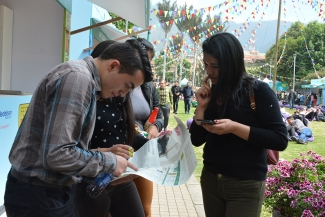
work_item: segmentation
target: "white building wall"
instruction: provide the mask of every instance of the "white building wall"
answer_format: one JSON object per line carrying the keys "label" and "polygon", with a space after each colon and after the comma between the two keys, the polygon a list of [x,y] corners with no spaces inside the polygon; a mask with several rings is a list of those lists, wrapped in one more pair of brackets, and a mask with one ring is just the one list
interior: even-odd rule
{"label": "white building wall", "polygon": [[12,59],[12,66],[11,89],[26,91],[33,93],[42,77],[51,69],[62,61],[62,47],[63,27],[64,9],[54,0],[0,0],[0,5],[4,5],[12,10],[14,15],[13,20],[13,36]]}

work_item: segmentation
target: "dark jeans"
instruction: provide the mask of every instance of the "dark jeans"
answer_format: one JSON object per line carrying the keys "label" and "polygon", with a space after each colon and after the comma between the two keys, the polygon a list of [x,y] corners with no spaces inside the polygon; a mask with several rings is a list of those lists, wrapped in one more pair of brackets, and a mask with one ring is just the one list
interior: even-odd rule
{"label": "dark jeans", "polygon": [[53,188],[33,185],[29,183],[22,182],[11,175],[10,171],[7,180],[5,194],[4,199],[4,203],[6,211],[6,215],[9,217],[74,217],[73,190],[69,187],[57,188]]}
{"label": "dark jeans", "polygon": [[209,171],[205,168],[203,168],[201,178],[201,184],[203,199],[204,206],[206,217],[237,217],[241,216],[254,217],[258,217],[260,216],[262,204],[264,199],[265,183],[264,181],[246,180],[241,180],[232,178],[218,174],[214,174]]}
{"label": "dark jeans", "polygon": [[184,98],[185,109],[185,113],[188,112],[189,113],[190,112],[191,102],[191,98]]}
{"label": "dark jeans", "polygon": [[161,105],[162,113],[163,111],[164,120],[164,124],[163,129],[164,127],[165,131],[168,125],[170,112],[170,104],[165,104],[167,105]]}
{"label": "dark jeans", "polygon": [[96,198],[90,198],[86,193],[86,188],[87,184],[83,182],[77,185],[77,189],[75,193],[74,204],[75,202],[75,211],[76,217],[108,217],[109,212],[112,217],[128,216],[141,217],[145,216],[140,198],[134,182],[133,181],[117,185],[112,191],[105,190]]}
{"label": "dark jeans", "polygon": [[287,125],[288,136],[290,137],[295,136],[295,130],[293,126],[291,125]]}
{"label": "dark jeans", "polygon": [[178,111],[179,96],[173,96],[173,107],[174,113]]}
{"label": "dark jeans", "polygon": [[290,109],[293,109],[294,105],[294,100],[292,99],[289,100],[290,104]]}

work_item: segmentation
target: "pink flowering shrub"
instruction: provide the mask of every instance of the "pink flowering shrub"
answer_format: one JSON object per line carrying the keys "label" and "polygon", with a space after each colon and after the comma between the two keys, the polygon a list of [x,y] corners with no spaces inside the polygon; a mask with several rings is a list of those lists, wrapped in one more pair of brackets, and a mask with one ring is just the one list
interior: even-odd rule
{"label": "pink flowering shrub", "polygon": [[267,175],[264,205],[267,209],[271,210],[276,209],[285,217],[318,217],[320,216],[325,217],[325,159],[321,156],[309,150],[306,154],[300,154],[301,158],[300,159],[296,158],[292,162],[284,161],[280,161],[277,165],[269,167]]}

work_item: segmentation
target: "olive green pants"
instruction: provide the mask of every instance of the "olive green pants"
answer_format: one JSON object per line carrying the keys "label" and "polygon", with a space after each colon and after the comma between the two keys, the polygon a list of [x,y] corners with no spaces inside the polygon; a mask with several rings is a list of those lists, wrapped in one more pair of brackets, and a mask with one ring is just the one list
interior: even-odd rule
{"label": "olive green pants", "polygon": [[205,168],[203,168],[201,178],[201,184],[203,199],[204,206],[206,217],[258,217],[260,216],[262,204],[264,199],[265,183],[264,181],[246,180],[241,180],[228,177],[221,174],[214,174],[209,171]]}

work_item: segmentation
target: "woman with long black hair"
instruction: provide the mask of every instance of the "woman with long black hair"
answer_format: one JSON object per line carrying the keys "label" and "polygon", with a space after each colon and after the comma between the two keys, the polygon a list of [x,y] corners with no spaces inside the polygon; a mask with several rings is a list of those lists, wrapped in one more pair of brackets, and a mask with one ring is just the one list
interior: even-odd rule
{"label": "woman with long black hair", "polygon": [[[191,139],[194,146],[200,146],[205,143],[203,157],[204,166],[201,177],[201,186],[206,217],[215,217],[260,216],[264,195],[266,174],[268,169],[266,161],[266,149],[283,150],[288,146],[287,131],[283,121],[275,94],[266,83],[258,81],[246,74],[244,62],[244,53],[241,45],[237,38],[231,34],[222,32],[215,34],[203,42],[203,60],[207,76],[204,80],[202,87],[195,93],[198,104],[196,110],[193,123],[190,128]],[[213,120],[212,124],[205,124],[197,119],[204,119]],[[256,102],[256,112],[251,108],[252,99]],[[209,79],[213,85],[210,86]]]}

